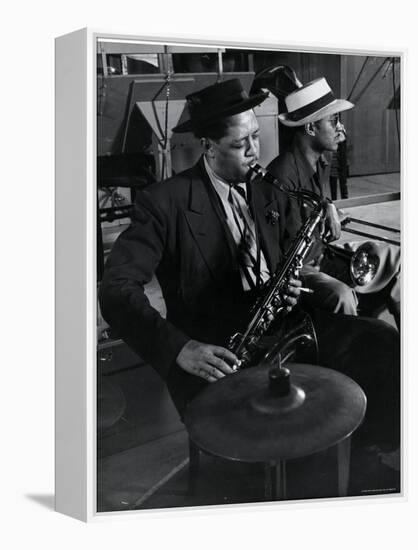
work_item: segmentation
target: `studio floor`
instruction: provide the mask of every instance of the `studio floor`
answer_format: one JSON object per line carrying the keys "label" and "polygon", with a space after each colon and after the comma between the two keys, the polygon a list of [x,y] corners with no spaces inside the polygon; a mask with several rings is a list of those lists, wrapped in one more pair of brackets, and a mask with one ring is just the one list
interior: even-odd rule
{"label": "studio floor", "polygon": [[[202,506],[265,502],[263,469],[260,464],[248,465],[203,455],[196,491],[191,495],[188,490],[188,450],[187,435],[184,429],[174,433],[99,460],[98,467],[98,511],[104,512],[122,510]],[[337,462],[335,448],[315,455],[291,461],[287,467],[287,500],[293,500],[337,497]],[[372,448],[353,447],[351,472],[348,496],[398,495],[400,490],[400,475],[398,470],[383,463],[378,451]]]}
{"label": "studio floor", "polygon": [[[348,190],[349,198],[359,197],[368,195],[372,195],[381,193],[400,192],[400,176],[399,172],[394,172],[392,173],[371,175],[357,176],[348,178]],[[341,198],[339,194],[337,198]]]}

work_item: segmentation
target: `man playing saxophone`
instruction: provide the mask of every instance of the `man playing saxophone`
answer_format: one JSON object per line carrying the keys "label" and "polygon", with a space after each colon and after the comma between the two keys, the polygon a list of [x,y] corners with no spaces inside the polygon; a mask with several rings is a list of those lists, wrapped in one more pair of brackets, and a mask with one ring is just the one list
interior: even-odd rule
{"label": "man playing saxophone", "polygon": [[[113,248],[106,266],[100,293],[102,312],[106,320],[133,349],[156,369],[166,382],[177,409],[181,415],[189,402],[208,384],[228,375],[233,376],[240,359],[228,347],[228,337],[244,326],[255,299],[282,261],[284,248],[301,227],[300,217],[292,199],[262,179],[253,177],[250,168],[259,157],[259,128],[253,108],[264,100],[267,94],[247,95],[237,78],[210,86],[187,96],[190,119],[175,128],[177,132],[191,131],[202,143],[202,155],[196,165],[160,184],[155,184],[138,194],[132,225],[119,238]],[[340,370],[357,381],[365,390],[369,401],[367,424],[374,438],[388,439],[396,445],[398,436],[399,382],[399,340],[396,331],[383,322],[317,311],[312,315],[319,346],[318,364]],[[165,319],[150,305],[144,293],[144,286],[155,274],[158,278],[167,307],[167,315]],[[293,307],[298,300],[301,284],[295,277],[289,277],[281,298],[288,308]]]}

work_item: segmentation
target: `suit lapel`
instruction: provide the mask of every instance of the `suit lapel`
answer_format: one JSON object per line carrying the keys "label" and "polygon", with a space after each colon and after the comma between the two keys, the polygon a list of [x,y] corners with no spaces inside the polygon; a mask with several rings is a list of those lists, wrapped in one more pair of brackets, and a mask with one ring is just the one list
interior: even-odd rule
{"label": "suit lapel", "polygon": [[280,229],[279,210],[277,200],[265,194],[260,183],[252,185],[251,200],[252,211],[256,213],[256,221],[261,247],[270,271],[272,274],[277,267],[280,257]]}
{"label": "suit lapel", "polygon": [[200,161],[192,174],[189,198],[189,209],[184,213],[195,241],[213,278],[221,281],[225,268],[236,263],[234,252],[234,244],[222,218],[223,212],[205,170]]}

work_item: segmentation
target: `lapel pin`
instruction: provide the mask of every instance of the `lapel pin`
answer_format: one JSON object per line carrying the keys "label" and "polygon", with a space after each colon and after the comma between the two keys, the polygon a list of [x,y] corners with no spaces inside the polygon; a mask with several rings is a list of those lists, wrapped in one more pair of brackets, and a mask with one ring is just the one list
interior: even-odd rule
{"label": "lapel pin", "polygon": [[274,210],[268,210],[266,214],[266,219],[269,224],[273,226],[279,221],[280,216],[279,212],[278,212]]}

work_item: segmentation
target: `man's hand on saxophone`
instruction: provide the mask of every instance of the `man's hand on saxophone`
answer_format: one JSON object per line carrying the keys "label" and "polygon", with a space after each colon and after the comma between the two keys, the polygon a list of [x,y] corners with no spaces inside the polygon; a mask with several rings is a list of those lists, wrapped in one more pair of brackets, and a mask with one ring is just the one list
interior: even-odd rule
{"label": "man's hand on saxophone", "polygon": [[176,363],[187,372],[210,382],[214,382],[228,374],[235,372],[234,365],[240,365],[240,362],[236,355],[229,350],[223,347],[204,343],[193,340],[189,340],[183,347],[177,357]]}
{"label": "man's hand on saxophone", "polygon": [[[189,373],[200,377],[210,382],[214,382],[228,374],[235,372],[240,365],[240,361],[233,352],[223,347],[207,344],[193,340],[189,340],[182,349],[177,357],[177,364],[184,370]],[[300,280],[293,277],[289,279],[285,292],[282,296],[287,311],[290,311],[297,303],[300,296],[302,285]],[[272,313],[269,322],[275,318]]]}
{"label": "man's hand on saxophone", "polygon": [[286,304],[287,311],[291,311],[293,307],[297,304],[300,296],[302,285],[301,280],[294,278],[290,278],[283,298]]}

